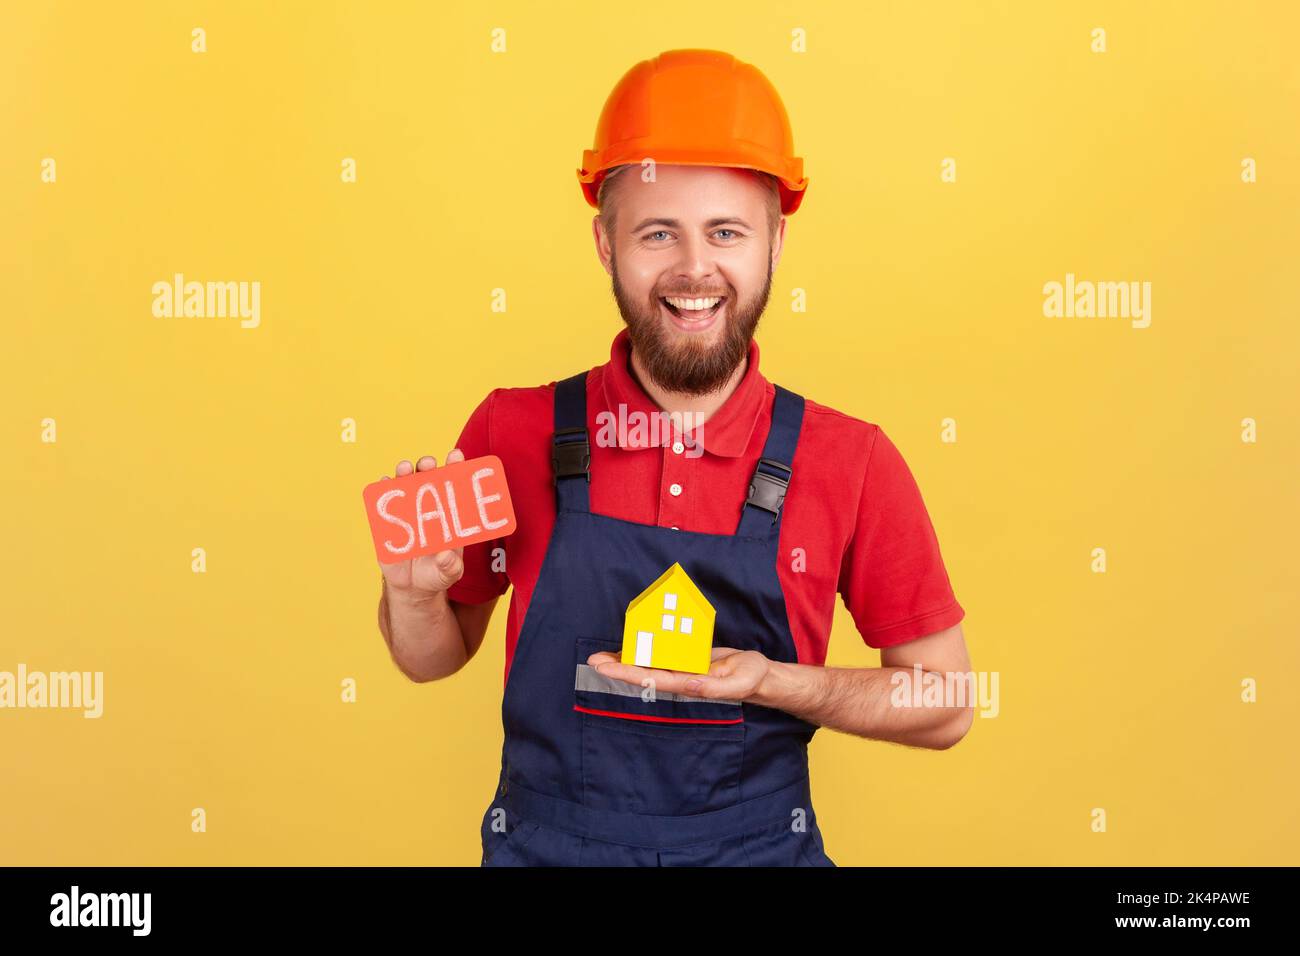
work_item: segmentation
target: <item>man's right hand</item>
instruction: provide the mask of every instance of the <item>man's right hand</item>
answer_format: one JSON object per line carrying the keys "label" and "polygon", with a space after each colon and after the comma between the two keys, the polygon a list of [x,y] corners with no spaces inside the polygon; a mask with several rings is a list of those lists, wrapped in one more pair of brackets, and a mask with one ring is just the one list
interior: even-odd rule
{"label": "man's right hand", "polygon": [[[392,564],[379,562],[387,588],[401,597],[416,602],[428,599],[445,592],[460,580],[464,572],[463,547],[441,551],[434,554],[418,556],[409,560]],[[432,455],[419,458],[414,468],[409,460],[398,462],[395,476],[404,477],[418,471],[428,471],[437,467],[437,460]],[[445,463],[450,464],[464,460],[464,454],[456,447],[448,455]],[[387,475],[380,480],[391,480]]]}

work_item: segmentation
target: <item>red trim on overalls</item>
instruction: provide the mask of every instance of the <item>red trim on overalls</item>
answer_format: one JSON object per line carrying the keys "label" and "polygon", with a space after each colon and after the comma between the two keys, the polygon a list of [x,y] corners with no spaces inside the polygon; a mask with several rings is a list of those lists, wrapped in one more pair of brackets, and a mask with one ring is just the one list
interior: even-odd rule
{"label": "red trim on overalls", "polygon": [[573,710],[603,716],[651,722],[673,723],[708,724],[734,724],[743,722],[743,718],[729,719],[702,719],[680,718],[632,714],[606,711],[583,707],[575,704]]}

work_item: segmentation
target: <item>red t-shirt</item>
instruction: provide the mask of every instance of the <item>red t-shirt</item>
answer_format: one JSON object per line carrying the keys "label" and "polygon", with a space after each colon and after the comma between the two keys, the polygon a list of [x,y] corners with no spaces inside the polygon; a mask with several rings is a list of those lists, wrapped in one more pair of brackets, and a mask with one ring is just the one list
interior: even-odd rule
{"label": "red t-shirt", "polygon": [[[920,490],[900,453],[881,428],[807,399],[780,530],[778,570],[799,663],[824,665],[837,593],[841,596],[867,646],[882,648],[932,634],[961,622],[965,612],[955,598]],[[647,429],[641,446],[597,444],[597,415],[642,412],[649,420],[660,412],[629,369],[630,341],[626,327],[613,340],[610,362],[588,371],[587,405],[591,460],[590,506],[593,512],[628,521],[713,534],[734,534],[751,477],[767,438],[775,389],[759,372],[759,346],[751,340],[746,373],[724,405],[692,434],[704,449],[674,442],[670,429]],[[506,631],[506,677],[552,532],[556,510],[551,461],[555,381],[543,386],[493,389],[472,413],[456,444],[469,459],[492,453],[503,461],[518,525],[513,535],[464,548],[465,576],[447,592],[450,599],[471,604],[487,602],[513,586]],[[504,548],[504,571],[493,570],[493,549]]]}

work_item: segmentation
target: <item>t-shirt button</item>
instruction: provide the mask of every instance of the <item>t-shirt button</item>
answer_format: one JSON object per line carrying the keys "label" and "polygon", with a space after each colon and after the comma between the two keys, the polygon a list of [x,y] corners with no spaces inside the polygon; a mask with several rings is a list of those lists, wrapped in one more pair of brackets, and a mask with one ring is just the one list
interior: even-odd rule
{"label": "t-shirt button", "polygon": [[677,454],[683,454],[685,445],[679,441],[675,441],[672,446],[672,451]]}
{"label": "t-shirt button", "polygon": [[671,530],[681,530],[677,527],[679,526],[673,526],[672,525]]}
{"label": "t-shirt button", "polygon": [[674,483],[670,486],[669,491],[672,496],[680,496],[683,490],[681,485],[677,483]]}

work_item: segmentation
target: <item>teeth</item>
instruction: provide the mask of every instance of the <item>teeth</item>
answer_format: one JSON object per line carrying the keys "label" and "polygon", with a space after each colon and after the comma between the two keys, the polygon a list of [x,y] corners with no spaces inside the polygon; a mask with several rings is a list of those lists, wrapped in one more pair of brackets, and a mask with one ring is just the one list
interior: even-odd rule
{"label": "teeth", "polygon": [[721,301],[721,297],[697,298],[692,299],[676,297],[665,297],[665,301],[680,310],[689,311],[704,311],[712,308]]}

